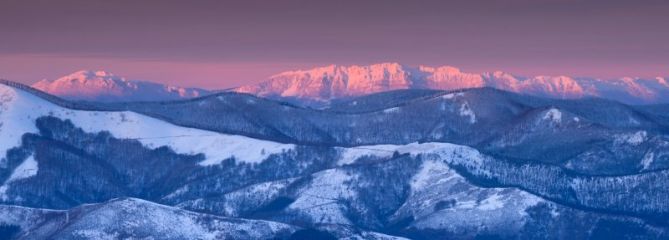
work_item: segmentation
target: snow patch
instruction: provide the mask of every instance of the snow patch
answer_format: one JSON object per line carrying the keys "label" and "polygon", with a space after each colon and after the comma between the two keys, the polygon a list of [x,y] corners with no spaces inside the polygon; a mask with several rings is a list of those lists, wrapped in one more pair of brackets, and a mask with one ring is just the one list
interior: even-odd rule
{"label": "snow patch", "polygon": [[614,142],[619,145],[622,144],[627,144],[635,146],[637,146],[641,144],[646,141],[648,135],[646,131],[638,131],[634,133],[620,134],[616,135],[615,138]]}
{"label": "snow patch", "polygon": [[630,124],[637,125],[637,126],[641,124],[638,120],[632,117],[631,118],[630,116],[628,120]]}
{"label": "snow patch", "polygon": [[4,183],[1,187],[0,185],[0,200],[5,201],[7,200],[7,195],[6,193],[9,188],[9,186],[5,184]]}
{"label": "snow patch", "polygon": [[119,239],[118,233],[107,233],[103,231],[99,230],[89,229],[85,229],[83,230],[77,230],[73,231],[73,235],[80,238],[85,239],[93,239],[106,240],[110,240]]}
{"label": "snow patch", "polygon": [[413,192],[420,191],[426,188],[426,187],[441,183],[446,182],[457,176],[452,173],[448,176],[450,177],[436,179],[434,178],[451,171],[449,167],[443,162],[435,161],[429,160],[431,161],[426,161],[422,164],[421,168],[417,174],[413,177],[410,183]]}
{"label": "snow patch", "polygon": [[545,113],[542,119],[552,121],[552,122],[557,124],[561,123],[562,119],[562,112],[555,108],[551,108]]}
{"label": "snow patch", "polygon": [[464,93],[460,92],[458,93],[451,93],[443,95],[442,94],[442,99],[446,99],[448,100],[456,98],[454,97],[459,97],[464,96]]}
{"label": "snow patch", "polygon": [[642,170],[646,170],[650,167],[654,160],[654,156],[655,157],[653,152],[650,152],[646,153],[641,161],[642,166],[643,166]]}
{"label": "snow patch", "polygon": [[22,179],[29,178],[36,175],[38,171],[38,162],[34,159],[33,155],[30,155],[27,159],[23,161],[20,165],[16,167],[6,182],[7,183]]}
{"label": "snow patch", "polygon": [[491,196],[482,201],[478,207],[481,210],[487,211],[491,210],[500,209],[504,207],[504,203],[501,196],[499,194],[495,194]]}
{"label": "snow patch", "polygon": [[459,112],[460,116],[465,117],[469,117],[469,122],[472,124],[476,123],[476,116],[472,109],[470,107],[468,103],[469,102],[464,102],[460,107]]}
{"label": "snow patch", "polygon": [[6,193],[9,188],[10,184],[15,181],[32,177],[36,175],[38,170],[38,162],[34,159],[33,155],[31,155],[26,159],[19,165],[15,168],[10,176],[0,187],[0,199],[4,200],[8,199]]}
{"label": "snow patch", "polygon": [[363,157],[389,157],[393,155],[395,150],[398,147],[395,145],[376,145],[372,146],[364,146],[349,148],[339,148],[340,156],[338,163],[339,166],[351,164],[355,163],[359,159]]}
{"label": "snow patch", "polygon": [[400,108],[398,107],[392,107],[394,108],[389,108],[382,111],[385,113],[395,113],[400,111]]}
{"label": "snow patch", "polygon": [[310,216],[312,220],[318,223],[339,224],[352,224],[346,216],[340,204],[346,199],[352,199],[357,196],[357,192],[350,188],[350,185],[345,183],[352,180],[355,176],[351,175],[340,169],[333,169],[315,174],[311,183],[302,190],[299,198],[289,205],[288,209],[300,212]]}

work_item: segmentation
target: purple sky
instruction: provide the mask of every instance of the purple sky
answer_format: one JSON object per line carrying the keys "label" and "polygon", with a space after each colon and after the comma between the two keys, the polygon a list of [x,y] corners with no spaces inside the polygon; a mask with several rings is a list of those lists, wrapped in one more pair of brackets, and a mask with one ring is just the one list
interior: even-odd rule
{"label": "purple sky", "polygon": [[258,82],[279,71],[333,64],[364,64],[393,61],[409,65],[452,65],[471,72],[502,70],[523,75],[565,75],[609,78],[621,76],[669,76],[669,0],[471,0],[453,1],[381,0],[375,1],[353,0],[289,0],[199,1],[165,0],[156,1],[116,0],[1,0],[0,5],[0,77],[30,83],[44,78],[51,79],[80,69],[107,70],[129,78],[167,82],[178,85],[223,88]]}

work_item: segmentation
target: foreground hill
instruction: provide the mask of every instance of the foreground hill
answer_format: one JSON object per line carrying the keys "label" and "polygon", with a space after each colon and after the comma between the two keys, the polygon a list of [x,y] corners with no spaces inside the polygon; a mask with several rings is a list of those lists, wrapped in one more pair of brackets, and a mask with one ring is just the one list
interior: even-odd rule
{"label": "foreground hill", "polygon": [[272,222],[228,218],[191,212],[172,207],[164,206],[137,199],[113,199],[104,203],[83,205],[67,210],[56,210],[36,209],[13,206],[1,206],[0,222],[9,230],[9,226],[15,226],[11,236],[23,239],[108,239],[131,238],[135,239],[148,237],[160,239],[254,239],[289,238],[297,229],[289,225]]}

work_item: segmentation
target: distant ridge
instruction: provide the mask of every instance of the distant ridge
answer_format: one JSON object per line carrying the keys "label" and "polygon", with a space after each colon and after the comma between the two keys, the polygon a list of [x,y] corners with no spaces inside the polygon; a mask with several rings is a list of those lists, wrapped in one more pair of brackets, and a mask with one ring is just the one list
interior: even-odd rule
{"label": "distant ridge", "polygon": [[[265,81],[222,91],[245,93],[296,103],[301,105],[320,106],[328,105],[333,100],[342,99],[395,90],[412,89],[454,90],[489,87],[511,92],[541,97],[561,99],[574,99],[588,97],[599,97],[634,105],[643,104],[669,103],[669,80],[663,77],[649,78],[634,78],[626,77],[611,79],[602,79],[583,77],[557,76],[542,76],[524,77],[500,71],[481,73],[469,73],[452,66],[431,67],[427,66],[412,67],[396,63],[381,63],[363,66],[353,65],[348,66],[332,65],[305,70],[288,71],[276,74]],[[196,88],[177,87],[146,81],[130,80],[105,71],[96,71],[82,70],[54,80],[43,80],[31,85],[34,88],[68,100],[80,101],[105,102],[163,101],[189,99],[220,92]]]}
{"label": "distant ridge", "polygon": [[207,90],[195,88],[184,88],[146,81],[130,80],[105,71],[99,71],[81,70],[55,80],[42,80],[32,85],[32,87],[51,94],[70,100],[108,102],[150,101],[156,101],[186,99],[210,94],[211,92]]}
{"label": "distant ridge", "polygon": [[268,80],[255,85],[243,86],[233,90],[267,97],[293,99],[304,101],[326,102],[338,98],[360,96],[380,92],[403,89],[427,89],[450,90],[471,88],[490,87],[512,92],[543,97],[563,99],[570,99],[586,97],[600,97],[619,101],[629,104],[640,104],[663,103],[669,102],[669,84],[665,78],[659,77],[652,79],[631,78],[627,77],[607,80],[592,78],[575,78],[567,76],[545,76],[523,77],[499,71],[478,74],[464,72],[457,68],[449,66],[433,67],[423,66],[411,67],[395,63],[380,63],[364,66],[353,65],[349,66],[333,65],[306,70],[288,71],[271,76]]}

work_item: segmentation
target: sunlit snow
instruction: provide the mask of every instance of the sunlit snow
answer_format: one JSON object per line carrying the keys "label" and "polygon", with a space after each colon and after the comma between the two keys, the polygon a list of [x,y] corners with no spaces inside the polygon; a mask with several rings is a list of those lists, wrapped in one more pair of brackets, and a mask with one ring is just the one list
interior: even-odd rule
{"label": "sunlit snow", "polygon": [[63,108],[24,91],[0,84],[0,139],[0,156],[4,157],[7,150],[20,145],[21,137],[26,133],[38,133],[34,120],[43,116],[53,116],[65,120],[69,120],[76,126],[87,132],[92,133],[107,131],[116,138],[137,140],[147,147],[154,148],[165,146],[180,154],[204,154],[205,159],[199,164],[205,166],[218,164],[231,157],[240,162],[251,163],[258,163],[265,159],[272,154],[276,154],[293,149],[295,145],[259,140],[243,136],[223,134],[209,131],[177,126],[166,122],[129,111],[119,112],[81,111]]}

